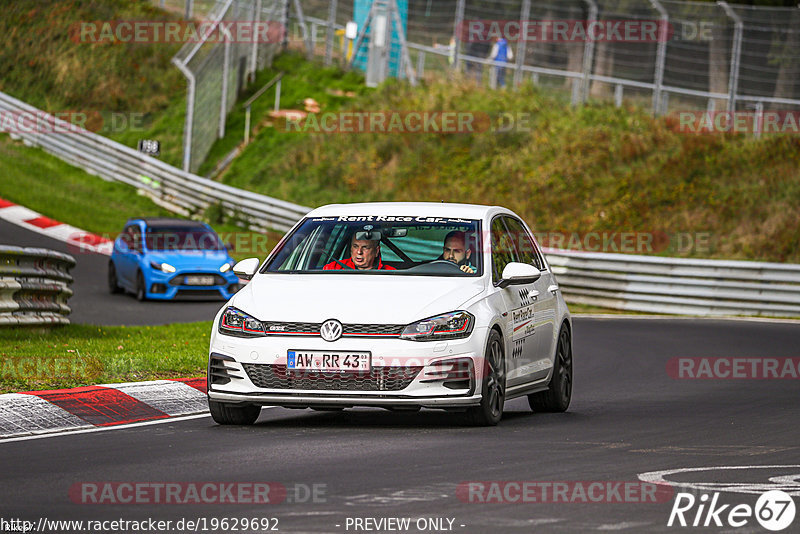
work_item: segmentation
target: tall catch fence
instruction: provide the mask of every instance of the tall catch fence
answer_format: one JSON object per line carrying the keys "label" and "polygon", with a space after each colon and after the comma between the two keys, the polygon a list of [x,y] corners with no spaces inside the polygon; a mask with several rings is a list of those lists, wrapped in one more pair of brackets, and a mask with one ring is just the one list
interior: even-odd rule
{"label": "tall catch fence", "polygon": [[[612,99],[620,106],[625,99],[638,99],[659,114],[680,110],[752,111],[800,109],[800,8],[757,7],[718,3],[664,0],[408,0],[406,34],[411,64],[402,66],[401,77],[412,68],[417,78],[436,76],[457,69],[481,85],[495,86],[499,67],[506,69],[506,82],[510,85],[528,81],[569,91],[574,105],[591,98]],[[300,0],[308,22],[315,30],[315,51],[329,60],[349,61],[345,39],[328,39],[328,27],[335,36],[342,35],[346,22],[353,19],[354,0]],[[498,36],[507,38],[514,57],[505,63],[489,60],[493,39]],[[638,31],[626,35],[627,26]],[[370,46],[367,38],[360,49]]]}
{"label": "tall catch fence", "polygon": [[[182,168],[189,172],[196,172],[205,159],[215,141],[225,135],[226,119],[241,92],[255,73],[271,64],[274,55],[282,44],[284,39],[288,4],[287,0],[220,0],[201,18],[210,25],[197,42],[187,42],[172,60],[187,79],[187,110],[184,128],[184,147]],[[261,33],[259,26],[268,29]]]}
{"label": "tall catch fence", "polygon": [[[412,80],[442,76],[456,70],[483,86],[497,87],[499,74],[509,86],[528,81],[569,92],[573,105],[592,99],[610,99],[619,107],[626,98],[652,107],[655,114],[692,110],[752,112],[760,125],[763,112],[781,110],[800,111],[800,8],[754,7],[734,4],[669,0],[375,0],[397,10],[404,29],[405,49],[401,48],[392,16],[386,25],[391,42],[380,77],[391,74]],[[284,33],[270,32],[270,38],[241,41],[220,30],[222,37],[187,43],[172,60],[187,78],[187,111],[184,132],[183,169],[195,173],[217,139],[224,135],[226,117],[252,74],[271,64],[273,56],[285,45],[296,41],[309,55],[321,56],[327,65],[335,61],[366,69],[373,31],[371,27],[361,28],[375,2],[371,0],[153,0],[162,6],[202,20],[221,23],[269,23]],[[505,37],[513,55],[506,63],[489,59],[495,37]],[[360,41],[344,32],[348,22],[356,23]]]}

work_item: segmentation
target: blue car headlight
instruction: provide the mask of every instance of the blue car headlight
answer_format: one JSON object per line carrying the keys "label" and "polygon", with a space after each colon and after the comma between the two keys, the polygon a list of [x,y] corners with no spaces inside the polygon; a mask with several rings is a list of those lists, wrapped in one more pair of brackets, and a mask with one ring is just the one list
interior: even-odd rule
{"label": "blue car headlight", "polygon": [[218,331],[223,334],[239,337],[257,337],[266,336],[264,326],[262,322],[243,312],[233,307],[228,307],[222,315],[219,324]]}
{"label": "blue car headlight", "polygon": [[471,334],[474,324],[474,316],[466,311],[455,311],[425,319],[410,324],[406,326],[401,334],[401,339],[408,339],[418,341],[424,341],[454,339],[466,338]]}
{"label": "blue car headlight", "polygon": [[150,264],[151,267],[156,270],[159,270],[165,273],[172,273],[176,272],[176,268],[170,264],[166,263],[162,263],[151,261]]}

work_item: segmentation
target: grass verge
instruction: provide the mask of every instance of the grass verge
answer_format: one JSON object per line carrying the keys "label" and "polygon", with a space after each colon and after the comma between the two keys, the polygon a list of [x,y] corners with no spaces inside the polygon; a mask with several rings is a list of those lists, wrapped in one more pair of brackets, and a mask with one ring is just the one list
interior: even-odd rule
{"label": "grass verge", "polygon": [[[103,21],[178,21],[182,15],[161,10],[150,1],[128,0],[39,0],[5,0],[0,25],[0,90],[43,110],[53,113],[72,113],[70,120],[134,148],[139,138],[154,136],[161,141],[165,160],[173,164],[180,161],[186,80],[169,61],[181,47],[181,43],[118,41],[100,38]],[[97,30],[81,36],[82,22]]]}
{"label": "grass verge", "polygon": [[[102,180],[64,162],[40,149],[25,146],[22,142],[13,141],[6,135],[0,135],[0,173],[4,178],[0,184],[0,197],[29,208],[51,218],[112,239],[120,232],[128,218],[147,216],[175,216],[145,196],[137,195],[133,188],[125,184]],[[255,256],[263,259],[281,236],[274,233],[261,233],[242,229],[230,218],[225,216],[217,206],[212,207],[196,216],[210,223],[224,241],[234,245],[232,255],[236,260]]]}
{"label": "grass verge", "polygon": [[160,326],[126,327],[119,326],[105,327],[72,324],[46,331],[28,328],[0,329],[0,393],[19,391],[68,388],[94,384],[205,376],[211,321]]}

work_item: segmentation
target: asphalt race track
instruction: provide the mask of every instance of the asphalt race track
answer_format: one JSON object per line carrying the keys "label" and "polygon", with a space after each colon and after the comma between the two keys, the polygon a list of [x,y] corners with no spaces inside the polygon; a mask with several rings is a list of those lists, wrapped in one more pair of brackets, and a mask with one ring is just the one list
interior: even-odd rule
{"label": "asphalt race track", "polygon": [[113,295],[108,292],[106,279],[107,273],[108,257],[99,254],[78,252],[65,243],[0,220],[0,244],[19,246],[45,248],[71,254],[76,260],[78,265],[71,271],[74,281],[71,286],[74,292],[68,303],[72,310],[69,317],[72,323],[84,323],[102,325],[155,325],[179,322],[189,322],[211,320],[224,302],[224,299],[199,301],[170,301],[162,302],[154,301],[138,302],[131,294]]}
{"label": "asphalt race track", "polygon": [[[509,402],[498,428],[468,428],[456,414],[426,410],[413,414],[364,409],[327,413],[267,408],[253,427],[220,427],[205,416],[166,423],[0,443],[3,483],[0,492],[0,517],[38,520],[170,520],[175,533],[175,520],[205,520],[206,532],[234,532],[230,518],[276,519],[279,532],[581,532],[615,530],[630,532],[766,532],[752,517],[743,528],[666,527],[673,501],[672,490],[662,502],[637,502],[636,497],[607,498],[615,502],[582,502],[578,494],[542,502],[506,502],[520,499],[520,492],[510,492],[505,503],[472,503],[460,484],[475,481],[559,483],[637,482],[640,474],[654,471],[712,467],[741,467],[745,469],[700,471],[667,475],[666,479],[692,485],[716,482],[720,503],[754,505],[758,495],[732,492],[744,488],[780,487],[800,496],[800,411],[798,379],[674,379],[666,369],[674,357],[798,357],[800,324],[688,319],[579,319],[575,319],[575,392],[570,410],[564,414],[531,414],[524,399]],[[119,487],[104,483],[183,483],[183,488],[204,483],[275,483],[287,488],[289,498],[278,504],[166,504],[164,493],[127,504],[107,504],[133,494],[108,492],[103,504],[88,504],[90,491]],[[409,519],[410,527],[398,530],[396,523],[373,523],[390,518]],[[442,521],[444,528],[433,528],[422,518]],[[225,529],[210,527],[224,518],[230,519]],[[798,532],[799,516],[785,532]],[[238,528],[247,532],[268,532],[264,529]],[[695,508],[686,517],[692,522]],[[316,487],[316,499],[308,495]]]}

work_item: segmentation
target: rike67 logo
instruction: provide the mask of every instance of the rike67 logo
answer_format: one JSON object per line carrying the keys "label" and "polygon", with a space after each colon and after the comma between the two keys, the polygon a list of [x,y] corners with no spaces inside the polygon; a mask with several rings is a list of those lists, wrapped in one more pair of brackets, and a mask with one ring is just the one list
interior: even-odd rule
{"label": "rike67 logo", "polygon": [[716,492],[711,495],[704,493],[697,497],[691,493],[677,493],[669,518],[667,526],[695,527],[724,526],[737,528],[753,524],[753,519],[764,528],[770,531],[782,531],[792,524],[796,513],[796,506],[791,496],[782,490],[770,490],[760,496],[753,507],[747,504],[738,504],[734,506],[727,504],[719,504],[720,493]]}

